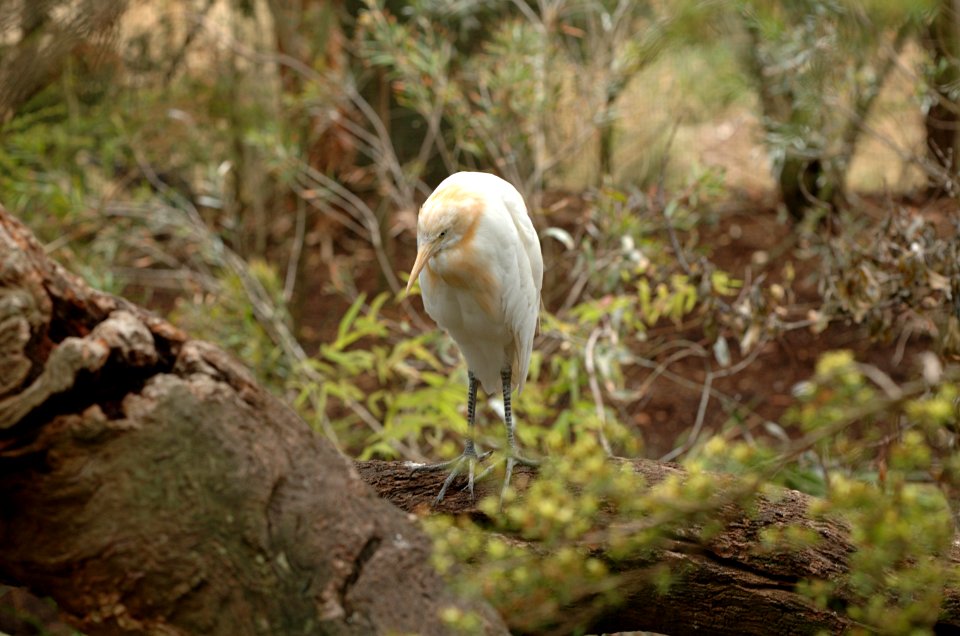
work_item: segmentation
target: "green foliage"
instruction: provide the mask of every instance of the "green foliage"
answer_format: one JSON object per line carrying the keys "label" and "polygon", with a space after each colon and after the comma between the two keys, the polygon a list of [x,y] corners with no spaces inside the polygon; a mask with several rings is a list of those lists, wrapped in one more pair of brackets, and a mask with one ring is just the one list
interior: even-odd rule
{"label": "green foliage", "polygon": [[[279,388],[290,378],[293,370],[291,363],[275,345],[256,316],[242,280],[236,274],[224,273],[216,290],[206,293],[200,293],[189,299],[180,298],[170,318],[196,338],[218,343],[249,365],[256,375],[269,386]],[[290,320],[283,313],[280,291],[281,284],[273,268],[263,261],[255,261],[250,264],[249,272],[275,298],[280,320]]]}
{"label": "green foliage", "polygon": [[[601,2],[558,2],[544,16],[523,4],[460,3],[453,9],[445,3],[417,2],[399,17],[387,12],[383,0],[367,0],[358,20],[360,56],[365,64],[388,72],[397,101],[419,115],[427,134],[422,149],[407,169],[422,174],[426,158],[436,152],[448,170],[461,165],[492,165],[522,186],[538,186],[568,154],[584,147],[592,132],[609,128],[615,116],[613,104],[631,78],[661,53],[666,20],[657,16],[652,3],[624,3],[614,9]],[[601,149],[600,163],[609,161],[609,149]]]}
{"label": "green foliage", "polygon": [[[896,390],[882,379],[879,384],[889,395],[881,395],[868,384],[866,372],[876,377],[876,371],[856,364],[849,352],[838,352],[822,357],[814,380],[801,390],[802,403],[795,414],[804,429],[812,432],[823,465],[828,467],[828,489],[815,514],[840,515],[851,524],[851,538],[856,550],[851,554],[849,579],[841,582],[811,582],[804,589],[824,607],[835,594],[847,596],[847,615],[871,630],[883,633],[924,633],[938,618],[943,588],[954,579],[947,555],[955,533],[951,496],[956,491],[955,476],[942,472],[930,441],[955,421],[956,376],[931,390],[924,383]],[[903,417],[894,436],[882,421]],[[889,457],[878,473],[875,468],[880,457]],[[935,479],[922,479],[924,472]]]}
{"label": "green foliage", "polygon": [[[409,453],[404,443],[409,440],[428,440],[439,446],[441,440],[433,430],[446,431],[450,425],[459,432],[466,431],[465,419],[461,412],[466,377],[444,372],[445,367],[431,350],[438,336],[428,333],[413,337],[398,337],[398,326],[380,315],[381,309],[390,298],[389,294],[379,294],[367,307],[365,295],[358,297],[341,319],[335,339],[321,345],[318,352],[295,369],[288,386],[297,396],[294,403],[308,419],[327,432],[337,442],[363,458],[378,457],[390,458]],[[343,407],[357,404],[351,412]],[[407,385],[407,390],[399,389],[397,385]]]}
{"label": "green foliage", "polygon": [[[369,0],[359,19],[361,54],[366,64],[388,70],[398,102],[421,116],[435,135],[439,119],[444,117],[450,128],[440,147],[451,148],[457,163],[505,161],[504,150],[509,153],[509,161],[526,175],[533,169],[534,135],[546,108],[544,96],[538,93],[538,81],[534,74],[547,51],[542,33],[521,19],[496,21],[482,46],[472,46],[475,52],[453,63],[461,31],[433,21],[431,13],[416,13],[413,20],[401,21],[386,11],[382,3]],[[412,165],[411,170],[424,171],[425,165]]]}
{"label": "green foliage", "polygon": [[831,204],[841,192],[851,159],[866,119],[910,32],[917,30],[929,12],[927,3],[877,3],[873,10],[863,3],[810,0],[782,2],[756,2],[746,0],[734,4],[741,16],[747,36],[742,49],[744,67],[757,84],[767,141],[786,206],[798,217],[801,209],[819,201]]}
{"label": "green foliage", "polygon": [[[566,604],[587,599],[596,610],[619,600],[617,577],[611,576],[607,563],[586,546],[604,532],[611,517],[600,508],[610,506],[623,516],[634,516],[643,500],[636,497],[641,484],[629,465],[620,466],[608,461],[591,433],[580,433],[573,444],[552,449],[563,452],[544,465],[540,474],[520,502],[514,495],[508,496],[503,512],[497,513],[498,503],[494,498],[482,501],[480,507],[492,515],[497,532],[493,533],[464,518],[436,517],[426,520],[426,526],[435,539],[434,563],[441,572],[458,572],[453,579],[468,593],[482,594],[502,612],[520,619],[525,632],[541,630],[560,618]],[[656,534],[645,537],[644,545],[654,545]],[[587,623],[591,612],[587,609],[580,620]],[[511,536],[522,538],[523,544],[511,540]],[[631,539],[635,546],[639,540],[635,534]]]}
{"label": "green foliage", "polygon": [[[825,610],[840,607],[866,633],[927,633],[939,615],[943,589],[955,579],[948,555],[954,537],[954,525],[945,492],[929,481],[917,480],[917,471],[931,471],[935,465],[925,431],[908,426],[899,437],[886,440],[885,455],[890,459],[882,475],[868,469],[873,459],[864,452],[875,448],[866,417],[902,413],[930,427],[954,421],[952,408],[956,377],[931,390],[905,384],[902,395],[890,401],[871,393],[861,366],[845,351],[823,357],[810,384],[803,390],[798,415],[809,435],[780,452],[764,444],[729,444],[717,436],[708,441],[700,459],[687,462],[687,471],[649,487],[633,471],[632,465],[609,460],[588,427],[576,428],[572,443],[551,437],[550,457],[521,499],[508,490],[502,512],[495,498],[484,499],[479,506],[489,517],[492,528],[469,518],[432,517],[424,522],[435,539],[435,565],[467,593],[482,595],[527,632],[543,631],[561,622],[570,629],[585,628],[596,613],[620,602],[630,587],[616,573],[620,562],[636,563],[656,563],[664,540],[678,533],[705,542],[724,528],[719,511],[732,503],[751,513],[755,496],[778,499],[776,483],[808,446],[836,452],[836,446],[859,447],[860,453],[820,461],[829,471],[826,488],[808,511],[813,519],[842,518],[848,525],[851,544],[847,575],[840,580],[802,580],[797,588]],[[811,527],[773,526],[761,536],[760,549],[778,553],[802,551],[817,546],[821,538]],[[652,567],[645,583],[664,590],[683,585],[683,574]],[[575,618],[568,615],[571,605],[584,608]],[[719,477],[716,468],[736,473],[736,477]]]}
{"label": "green foliage", "polygon": [[[946,556],[952,543],[954,526],[944,499],[936,489],[926,485],[906,482],[900,470],[892,470],[883,486],[835,475],[829,498],[816,513],[840,515],[850,522],[852,543],[856,550],[850,555],[849,576],[843,581],[808,581],[800,589],[825,608],[838,596],[846,597],[846,613],[870,632],[894,634],[926,633],[939,616],[944,587],[953,581],[954,574]],[[911,452],[908,448],[897,447],[895,453]],[[911,440],[905,439],[904,446],[911,446]]]}

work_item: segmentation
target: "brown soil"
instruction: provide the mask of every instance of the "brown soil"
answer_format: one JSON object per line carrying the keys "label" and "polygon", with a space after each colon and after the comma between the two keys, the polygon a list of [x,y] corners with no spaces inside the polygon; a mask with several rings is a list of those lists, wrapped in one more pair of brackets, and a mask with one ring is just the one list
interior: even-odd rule
{"label": "brown soil", "polygon": [[[791,436],[796,434],[784,420],[785,413],[795,402],[791,390],[797,383],[812,377],[817,359],[825,352],[840,349],[851,350],[858,361],[876,366],[898,382],[917,374],[918,354],[936,347],[930,336],[920,334],[887,343],[870,334],[868,326],[848,320],[838,320],[818,334],[808,328],[792,330],[763,346],[754,361],[733,376],[715,380],[712,387],[743,408],[732,408],[714,398],[708,404],[703,423],[703,433],[718,431],[740,418],[740,429],[763,435],[762,421],[780,423]],[[710,259],[721,269],[741,279],[765,275],[768,283],[780,282],[784,262],[791,261],[796,271],[796,278],[792,288],[796,295],[791,314],[800,317],[808,310],[821,305],[817,287],[817,271],[821,264],[797,247],[794,230],[789,222],[779,221],[776,210],[765,197],[725,206],[727,211],[718,215],[715,223],[701,227],[700,244],[709,248]],[[707,364],[715,371],[719,369],[714,359],[686,358],[669,367],[675,374],[691,382],[694,386],[679,384],[662,377],[652,383],[648,402],[629,409],[635,423],[643,434],[648,456],[659,457],[681,444],[696,421]],[[916,202],[905,200],[892,203],[878,199],[859,201],[864,213],[879,219],[893,204],[913,214],[922,214],[946,231],[948,217],[955,212],[956,203],[946,201]],[[686,336],[708,348],[710,342],[694,331]],[[634,376],[634,381],[642,381],[648,372],[644,370]],[[762,253],[769,260],[758,266],[757,253]],[[730,348],[736,351],[736,342],[731,339]],[[733,364],[740,359],[734,352]]]}

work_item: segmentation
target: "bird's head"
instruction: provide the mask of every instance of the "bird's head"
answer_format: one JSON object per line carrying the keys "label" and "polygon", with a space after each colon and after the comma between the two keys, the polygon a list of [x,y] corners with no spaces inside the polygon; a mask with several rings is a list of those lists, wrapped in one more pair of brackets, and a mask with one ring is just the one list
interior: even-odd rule
{"label": "bird's head", "polygon": [[459,185],[449,184],[434,191],[424,204],[418,216],[418,252],[408,281],[407,293],[420,273],[433,257],[442,251],[455,249],[469,243],[470,239],[475,231],[482,211],[482,200],[478,195]]}

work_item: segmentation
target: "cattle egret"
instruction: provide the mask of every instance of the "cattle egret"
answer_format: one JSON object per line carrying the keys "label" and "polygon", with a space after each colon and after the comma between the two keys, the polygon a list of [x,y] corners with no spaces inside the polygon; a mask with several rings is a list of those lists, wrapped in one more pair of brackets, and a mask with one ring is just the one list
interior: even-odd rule
{"label": "cattle egret", "polygon": [[507,181],[488,173],[460,172],[447,177],[428,198],[419,212],[417,234],[418,251],[407,286],[408,293],[415,279],[419,278],[424,307],[431,318],[455,340],[468,364],[468,432],[462,455],[446,463],[414,465],[415,470],[452,468],[434,503],[439,503],[456,476],[467,466],[469,492],[473,495],[475,465],[489,454],[478,455],[473,439],[478,382],[487,394],[502,390],[507,440],[506,471],[501,497],[506,492],[515,464],[534,464],[519,454],[511,408],[511,390],[522,391],[528,371],[539,311],[543,272],[541,246],[520,193]]}

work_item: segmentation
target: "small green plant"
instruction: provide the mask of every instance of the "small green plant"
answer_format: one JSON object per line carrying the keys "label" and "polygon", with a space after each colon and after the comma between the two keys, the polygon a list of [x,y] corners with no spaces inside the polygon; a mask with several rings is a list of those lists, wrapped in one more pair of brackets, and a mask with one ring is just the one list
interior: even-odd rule
{"label": "small green plant", "polygon": [[[632,516],[644,500],[636,496],[642,484],[629,465],[610,463],[590,431],[581,431],[573,444],[553,447],[553,458],[544,464],[540,474],[521,501],[509,490],[503,511],[498,513],[498,500],[492,497],[481,502],[480,508],[490,514],[496,532],[490,531],[465,518],[433,517],[424,521],[435,542],[434,563],[441,572],[455,574],[451,578],[468,593],[482,595],[503,613],[519,620],[514,624],[527,632],[542,630],[557,622],[567,605],[586,599],[591,599],[579,620],[585,626],[593,612],[619,600],[617,576],[612,575],[604,556],[588,548],[593,539],[603,532],[612,516],[604,510],[615,509],[624,519]],[[564,625],[577,624],[565,616]],[[655,535],[649,535],[649,546],[656,541]]]}
{"label": "small green plant", "polygon": [[[813,447],[824,453],[854,446],[860,432],[860,448],[872,449],[869,422],[902,413],[911,419],[901,436],[889,439],[883,452],[888,461],[882,475],[871,469],[870,452],[826,459],[828,487],[809,509],[811,519],[844,519],[854,551],[849,556],[847,575],[836,580],[801,580],[798,589],[825,609],[840,607],[866,633],[927,633],[938,617],[944,588],[954,579],[948,555],[955,529],[945,494],[929,481],[917,480],[918,472],[936,469],[924,428],[941,427],[954,419],[955,378],[934,387],[906,384],[897,398],[879,396],[869,387],[868,374],[846,351],[824,356],[811,383],[801,390],[797,416],[809,434],[780,452],[759,443],[731,445],[718,436],[708,441],[700,457],[687,463],[687,470],[652,486],[643,483],[629,462],[610,461],[590,429],[576,428],[573,441],[552,442],[550,458],[520,498],[510,491],[501,512],[494,497],[480,502],[490,521],[482,525],[470,518],[431,517],[424,522],[435,539],[435,564],[468,593],[482,595],[525,632],[544,631],[562,623],[566,629],[585,629],[597,613],[618,603],[637,580],[624,581],[617,572],[623,564],[651,563],[643,584],[664,591],[683,584],[683,572],[670,573],[656,567],[664,541],[676,536],[707,543],[725,528],[721,511],[734,503],[749,515],[756,497],[778,498],[776,483],[791,466],[807,461],[802,450]],[[758,549],[776,552],[802,551],[817,546],[821,537],[809,527],[781,526],[764,532]],[[718,465],[731,472],[724,477],[710,470]]]}
{"label": "small green plant", "polygon": [[[305,409],[310,421],[332,420],[322,424],[324,429],[332,428],[339,442],[361,457],[412,458],[421,456],[414,450],[424,441],[430,446],[441,446],[444,438],[440,433],[452,429],[462,433],[466,428],[465,416],[460,411],[466,379],[456,370],[449,371],[431,350],[438,340],[438,334],[428,333],[416,336],[396,333],[397,326],[381,317],[380,310],[390,297],[386,292],[375,298],[367,308],[363,295],[357,299],[341,320],[335,340],[322,345],[317,354],[304,363],[304,369],[293,379],[291,386],[298,394],[295,405]],[[332,405],[360,404],[373,420],[361,416],[355,411],[350,415]]]}

